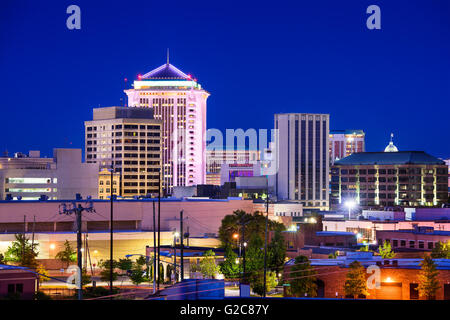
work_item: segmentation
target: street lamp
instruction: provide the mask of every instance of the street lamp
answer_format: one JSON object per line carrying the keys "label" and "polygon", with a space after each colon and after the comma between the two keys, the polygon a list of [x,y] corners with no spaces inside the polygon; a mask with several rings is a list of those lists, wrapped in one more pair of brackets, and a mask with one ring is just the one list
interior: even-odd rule
{"label": "street lamp", "polygon": [[349,216],[348,218],[350,221],[351,217],[351,210],[356,207],[357,204],[356,203],[354,200],[348,200],[345,202],[345,206],[348,208],[349,212]]}
{"label": "street lamp", "polygon": [[174,263],[173,261],[174,265],[174,282],[176,283],[177,278],[176,275],[177,271],[176,266],[176,240],[180,235],[179,233],[175,231],[173,234],[174,238],[173,247],[174,245]]}

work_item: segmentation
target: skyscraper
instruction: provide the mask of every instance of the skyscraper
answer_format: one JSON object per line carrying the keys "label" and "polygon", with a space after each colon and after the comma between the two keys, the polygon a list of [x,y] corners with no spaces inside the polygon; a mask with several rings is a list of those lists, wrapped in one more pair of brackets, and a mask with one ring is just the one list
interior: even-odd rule
{"label": "skyscraper", "polygon": [[329,201],[329,114],[323,114],[287,113],[289,114],[275,114],[275,129],[279,131],[276,134],[276,162],[278,167],[275,180],[275,191],[279,200],[298,200],[303,204],[305,208],[317,208],[323,210],[328,209]]}
{"label": "skyscraper", "polygon": [[128,106],[148,108],[153,109],[155,119],[162,120],[162,147],[163,173],[163,185],[166,192],[171,193],[173,186],[189,186],[206,183],[206,101],[210,94],[201,87],[197,80],[179,70],[167,61],[167,63],[139,77],[133,84],[133,89],[124,90],[128,97]]}
{"label": "skyscraper", "polygon": [[330,165],[333,165],[335,161],[341,159],[354,153],[365,152],[365,134],[363,130],[334,130],[329,134],[330,144],[329,146],[330,150]]}
{"label": "skyscraper", "polygon": [[[85,137],[86,145],[85,154],[87,163],[98,163],[100,171],[98,176],[99,196],[105,198],[110,195],[110,180],[103,169],[110,169],[113,164],[115,174],[113,178],[113,193],[124,197],[156,195],[159,190],[158,177],[161,166],[161,121],[153,118],[152,110],[145,108],[106,107],[93,109],[93,120],[85,122]],[[120,181],[117,189],[117,181]]]}

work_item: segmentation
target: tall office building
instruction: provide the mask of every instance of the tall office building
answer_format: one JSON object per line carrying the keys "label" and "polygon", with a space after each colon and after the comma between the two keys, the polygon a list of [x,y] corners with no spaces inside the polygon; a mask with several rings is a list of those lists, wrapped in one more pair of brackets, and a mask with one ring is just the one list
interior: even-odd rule
{"label": "tall office building", "polygon": [[85,121],[85,155],[87,163],[98,163],[100,171],[98,177],[99,195],[104,197],[109,196],[108,183],[110,179],[107,179],[105,170],[114,167],[113,185],[117,182],[117,175],[119,175],[119,187],[113,186],[113,194],[126,197],[155,195],[159,192],[158,176],[161,169],[161,121],[154,119],[152,110],[147,108],[107,107],[93,109],[93,121]]}
{"label": "tall office building", "polygon": [[133,89],[124,90],[128,97],[128,106],[148,108],[153,110],[155,119],[162,120],[162,153],[164,177],[163,182],[164,188],[167,193],[171,193],[174,186],[189,186],[206,183],[206,101],[210,94],[201,87],[197,80],[179,70],[167,61],[167,63],[139,77],[133,84]]}
{"label": "tall office building", "polygon": [[361,152],[365,152],[365,134],[363,130],[334,130],[330,132],[329,138],[330,142],[329,146],[330,160],[330,165],[333,165],[335,161],[343,158],[355,153]]}
{"label": "tall office building", "polygon": [[277,171],[275,179],[275,191],[279,200],[297,200],[303,204],[305,208],[315,208],[327,211],[329,203],[329,114],[323,114],[287,113],[289,114],[275,114],[275,129],[278,130],[275,138]]}

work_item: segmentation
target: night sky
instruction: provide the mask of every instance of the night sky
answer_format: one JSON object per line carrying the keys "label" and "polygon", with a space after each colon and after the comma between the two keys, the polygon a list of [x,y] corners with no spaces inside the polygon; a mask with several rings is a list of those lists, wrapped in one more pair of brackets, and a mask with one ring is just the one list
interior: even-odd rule
{"label": "night sky", "polygon": [[[126,77],[129,86],[139,73],[143,74],[166,62],[166,48],[170,48],[170,62],[186,73],[193,74],[211,95],[208,101],[207,128],[269,128],[273,128],[273,113],[294,112],[330,113],[331,129],[363,129],[366,133],[367,151],[380,151],[388,144],[390,132],[394,133],[394,142],[400,150],[422,150],[439,157],[450,158],[450,0],[360,0],[232,1],[134,1],[44,1],[2,0],[0,4],[0,105],[2,109],[0,151],[23,152],[38,150],[49,157],[54,147],[84,148],[84,121],[92,119],[92,107],[120,105]],[[81,9],[81,30],[67,30],[66,25],[66,7],[76,3]],[[366,25],[366,9],[371,3],[381,7],[381,30],[367,30]]]}

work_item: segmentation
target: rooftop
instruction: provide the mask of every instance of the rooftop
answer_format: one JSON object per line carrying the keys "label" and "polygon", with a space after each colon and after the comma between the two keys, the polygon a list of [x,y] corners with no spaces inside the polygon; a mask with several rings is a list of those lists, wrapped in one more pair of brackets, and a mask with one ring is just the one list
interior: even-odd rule
{"label": "rooftop", "polygon": [[353,232],[335,231],[317,231],[316,234],[316,236],[356,236]]}
{"label": "rooftop", "polygon": [[335,165],[376,165],[374,164],[383,165],[389,165],[412,164],[428,164],[445,165],[444,161],[441,160],[422,151],[400,151],[398,152],[367,152],[355,153],[351,155],[341,159],[335,162]]}
{"label": "rooftop", "polygon": [[[311,266],[331,266],[348,267],[350,263],[356,260],[360,262],[365,268],[371,265],[374,265],[378,262],[382,262],[381,266],[384,268],[416,269],[421,269],[420,264],[422,261],[422,259],[382,259],[381,256],[373,256],[369,251],[369,254],[361,254],[361,252],[356,252],[352,253],[349,253],[345,256],[339,256],[334,259],[310,259]],[[437,266],[436,269],[439,270],[450,270],[450,259],[433,259]],[[289,266],[295,264],[295,259],[291,259],[284,265]],[[389,261],[389,264],[385,264],[384,265],[385,261]],[[396,261],[396,265],[393,264],[393,261]]]}
{"label": "rooftop", "polygon": [[191,77],[180,70],[171,64],[167,63],[145,74],[140,78],[143,79],[148,80],[157,79],[181,79],[190,80]]}
{"label": "rooftop", "polygon": [[346,130],[330,130],[330,134],[337,134],[354,135],[363,135],[365,134],[363,130],[354,130],[348,129]]}

